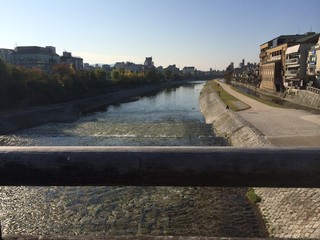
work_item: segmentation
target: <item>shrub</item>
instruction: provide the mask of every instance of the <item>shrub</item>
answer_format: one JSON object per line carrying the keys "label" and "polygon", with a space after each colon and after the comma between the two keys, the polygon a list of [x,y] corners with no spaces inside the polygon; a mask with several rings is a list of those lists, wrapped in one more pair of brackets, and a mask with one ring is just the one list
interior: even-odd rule
{"label": "shrub", "polygon": [[246,192],[246,196],[251,203],[255,204],[261,202],[262,199],[255,193],[253,188],[249,188],[247,194]]}

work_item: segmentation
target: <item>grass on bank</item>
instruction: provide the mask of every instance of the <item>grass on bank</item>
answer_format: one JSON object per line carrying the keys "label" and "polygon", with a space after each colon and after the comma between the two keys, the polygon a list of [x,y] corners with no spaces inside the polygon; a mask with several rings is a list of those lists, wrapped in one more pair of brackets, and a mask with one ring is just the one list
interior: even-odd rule
{"label": "grass on bank", "polygon": [[219,82],[213,80],[206,83],[220,96],[220,98],[226,105],[227,106],[234,111],[239,111],[244,110],[249,108],[251,107],[245,107],[244,109],[243,105],[244,103],[239,100],[232,95],[227,92],[220,86]]}
{"label": "grass on bank", "polygon": [[[208,82],[211,86],[216,92],[220,91],[220,97],[223,102],[227,105],[234,111],[238,111],[245,110],[244,108],[241,108],[235,104],[238,102],[242,102],[228,93],[220,86],[217,85],[220,84],[216,81],[214,80]],[[254,96],[247,93],[245,93],[234,86],[231,86],[232,89],[238,92],[243,95],[253,99],[257,101],[272,107],[283,108],[285,108],[286,107],[271,101]]]}

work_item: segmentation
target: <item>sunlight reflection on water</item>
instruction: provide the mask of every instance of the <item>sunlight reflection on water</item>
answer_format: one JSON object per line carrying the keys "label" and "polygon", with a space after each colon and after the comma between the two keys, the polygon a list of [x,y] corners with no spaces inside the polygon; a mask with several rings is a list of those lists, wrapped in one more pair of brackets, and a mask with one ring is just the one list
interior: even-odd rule
{"label": "sunlight reflection on water", "polygon": [[[22,234],[45,235],[49,234],[68,235],[92,235],[96,236],[117,235],[189,235],[234,236],[258,236],[257,231],[258,227],[252,210],[244,195],[245,189],[233,190],[214,188],[143,187],[0,187],[0,196],[1,200],[0,219],[5,234]],[[88,115],[73,123],[51,123],[26,130],[7,136],[6,145],[71,146],[107,146],[142,145],[151,146],[198,145],[202,146],[227,145],[226,139],[214,137],[211,125],[206,125],[199,110],[198,97],[204,83],[196,83],[174,89],[167,89],[155,95],[142,97],[135,101],[117,105],[109,106],[106,111]],[[242,220],[232,215],[235,211],[246,218]],[[218,220],[223,215],[225,219]]]}

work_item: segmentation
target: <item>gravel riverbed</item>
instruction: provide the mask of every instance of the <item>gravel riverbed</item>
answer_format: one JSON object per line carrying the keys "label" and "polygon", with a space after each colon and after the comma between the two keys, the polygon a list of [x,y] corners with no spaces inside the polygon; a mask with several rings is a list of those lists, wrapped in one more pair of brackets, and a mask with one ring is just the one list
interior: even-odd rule
{"label": "gravel riverbed", "polygon": [[148,235],[216,236],[233,237],[260,237],[265,236],[259,217],[247,200],[245,196],[246,189],[214,188],[184,188],[162,187],[0,187],[1,206],[1,221],[4,234],[43,235],[73,235],[104,236],[131,235],[133,236]]}

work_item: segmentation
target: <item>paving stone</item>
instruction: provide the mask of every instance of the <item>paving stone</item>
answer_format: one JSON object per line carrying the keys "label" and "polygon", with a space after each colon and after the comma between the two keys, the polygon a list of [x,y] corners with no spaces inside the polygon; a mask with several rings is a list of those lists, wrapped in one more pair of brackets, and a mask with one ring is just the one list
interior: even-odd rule
{"label": "paving stone", "polygon": [[256,193],[264,200],[259,204],[259,208],[266,223],[266,226],[269,232],[273,237],[290,238],[320,238],[320,213],[319,215],[320,207],[320,189],[308,189],[300,188],[296,189],[272,188],[255,188]]}

